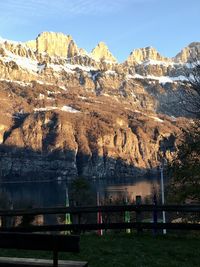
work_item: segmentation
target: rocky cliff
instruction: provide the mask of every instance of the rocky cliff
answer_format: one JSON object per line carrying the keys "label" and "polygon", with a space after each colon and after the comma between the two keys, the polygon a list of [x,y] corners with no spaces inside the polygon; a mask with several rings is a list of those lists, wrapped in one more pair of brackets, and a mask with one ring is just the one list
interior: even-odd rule
{"label": "rocky cliff", "polygon": [[174,61],[177,62],[185,63],[189,63],[194,60],[199,58],[200,54],[200,42],[194,42],[192,43],[188,46],[182,49],[180,53],[179,53],[174,57]]}
{"label": "rocky cliff", "polygon": [[[144,173],[148,170],[154,170],[164,153],[170,159],[175,147],[175,136],[180,133],[179,126],[183,124],[183,119],[176,119],[163,115],[158,115],[154,113],[135,109],[133,104],[103,95],[97,97],[92,93],[88,92],[79,94],[79,89],[76,91],[71,88],[65,91],[59,87],[34,83],[27,85],[23,85],[7,82],[1,82],[1,107],[3,114],[1,118],[1,143],[0,147],[1,161],[1,175],[8,178],[13,177],[17,179],[23,176],[30,178],[37,177],[50,178],[82,175],[92,177],[125,176],[135,176]],[[7,103],[7,108],[3,107],[3,103]]]}
{"label": "rocky cliff", "polygon": [[127,60],[128,64],[130,65],[135,64],[151,60],[159,61],[166,62],[170,62],[172,61],[168,58],[161,56],[160,54],[155,48],[151,47],[144,47],[146,48],[137,49],[133,50],[129,56]]}
{"label": "rocky cliff", "polygon": [[101,42],[92,50],[91,55],[94,59],[98,61],[101,60],[113,63],[116,63],[117,61],[115,57],[114,59],[114,57],[109,50],[107,46],[104,42]]}
{"label": "rocky cliff", "polygon": [[40,34],[39,34],[35,41],[27,41],[26,45],[38,53],[46,53],[50,56],[57,56],[64,57],[68,57],[70,56],[69,51],[70,44],[72,40],[72,37],[69,35],[65,35],[61,33],[48,32],[44,32]]}
{"label": "rocky cliff", "polygon": [[23,43],[19,43],[1,39],[0,44],[0,109],[1,113],[0,120],[0,174],[2,178],[21,179],[22,176],[28,178],[53,178],[81,175],[90,177],[127,176],[134,176],[155,170],[163,156],[170,160],[175,150],[176,144],[176,137],[180,134],[181,128],[190,121],[182,116],[189,116],[183,112],[179,96],[184,94],[184,90],[188,86],[183,69],[191,59],[189,51],[199,51],[199,43],[193,43],[172,59],[161,56],[155,49],[150,47],[134,50],[124,63],[119,64],[105,44],[101,43],[90,53],[78,47],[71,36],[58,33],[44,33],[39,35],[36,40]]}

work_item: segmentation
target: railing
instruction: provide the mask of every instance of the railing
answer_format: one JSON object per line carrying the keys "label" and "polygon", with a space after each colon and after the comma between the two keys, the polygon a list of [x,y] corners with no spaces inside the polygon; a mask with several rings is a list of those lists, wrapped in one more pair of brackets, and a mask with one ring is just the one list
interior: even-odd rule
{"label": "railing", "polygon": [[[200,230],[200,223],[178,223],[172,222],[164,223],[158,222],[157,217],[158,213],[163,211],[171,213],[171,212],[182,213],[196,213],[200,215],[200,205],[111,205],[107,206],[68,207],[46,208],[40,208],[28,210],[0,210],[0,214],[1,218],[19,216],[36,215],[59,214],[71,214],[76,220],[71,224],[42,225],[33,225],[25,227],[8,227],[4,226],[0,228],[0,231],[20,232],[24,232],[67,231],[74,231],[78,232],[85,231],[105,229],[136,229],[139,233],[143,229],[153,229],[155,232],[159,229],[194,230]],[[99,223],[81,223],[81,216],[84,214],[92,214],[90,213],[98,214],[99,212],[102,214],[116,213],[121,212],[123,213],[128,212],[135,212],[135,222],[113,222],[105,223],[107,222]],[[142,216],[144,212],[152,212],[152,222],[144,222]]]}
{"label": "railing", "polygon": [[0,210],[0,216],[20,216],[25,215],[58,214],[64,214],[68,213],[72,214],[83,213],[87,213],[108,212],[113,212],[132,211],[139,212],[137,211],[144,212],[151,212],[155,211],[160,212],[164,211],[169,212],[188,212],[192,213],[195,212],[200,212],[200,205],[148,205],[144,204],[138,205],[134,205],[130,204],[132,205],[117,205],[95,206],[81,206],[65,207],[43,208],[34,208],[26,210],[19,209],[13,210]]}

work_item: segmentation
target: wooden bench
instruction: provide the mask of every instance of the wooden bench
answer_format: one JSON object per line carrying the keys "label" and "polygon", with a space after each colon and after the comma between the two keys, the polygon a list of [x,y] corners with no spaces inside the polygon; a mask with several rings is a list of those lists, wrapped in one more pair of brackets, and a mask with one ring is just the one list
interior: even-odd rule
{"label": "wooden bench", "polygon": [[79,236],[71,235],[64,235],[44,234],[18,233],[5,232],[0,234],[0,248],[11,249],[34,250],[49,251],[53,251],[53,260],[34,259],[18,258],[14,258],[0,257],[0,266],[8,267],[19,266],[27,267],[34,266],[52,266],[56,267],[60,266],[65,267],[63,266],[70,267],[84,267],[88,266],[87,262],[67,261],[58,261],[58,252],[79,252],[80,248],[79,247],[79,243],[80,239]]}

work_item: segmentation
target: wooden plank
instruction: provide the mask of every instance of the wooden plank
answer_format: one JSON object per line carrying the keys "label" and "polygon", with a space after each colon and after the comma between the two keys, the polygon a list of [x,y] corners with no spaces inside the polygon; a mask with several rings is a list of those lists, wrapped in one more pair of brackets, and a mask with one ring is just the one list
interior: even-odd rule
{"label": "wooden plank", "polygon": [[[98,206],[76,207],[69,207],[47,208],[37,208],[29,210],[0,210],[0,216],[16,216],[29,215],[50,214],[80,213],[87,213],[106,212],[110,212],[131,211],[152,211],[155,209],[155,205],[112,205],[108,206]],[[184,212],[200,212],[200,205],[157,205],[156,209],[159,211],[163,211],[163,210],[167,211]]]}
{"label": "wooden plank", "polygon": [[[26,258],[16,258],[0,257],[0,266],[5,267],[15,267],[13,266],[20,267],[29,267],[33,266],[40,267],[48,267],[53,265],[53,261],[51,260],[40,259]],[[84,261],[69,261],[59,260],[58,263],[58,267],[87,267],[88,265],[88,263]]]}
{"label": "wooden plank", "polygon": [[13,248],[18,249],[37,250],[54,251],[73,252],[79,252],[79,242],[80,238],[79,236],[69,235],[64,235],[42,234],[19,233],[17,233],[5,232],[5,233],[1,232],[0,235],[0,247],[3,248]]}
{"label": "wooden plank", "polygon": [[[143,229],[152,229],[156,226],[155,225],[154,223],[145,223],[141,222],[141,223],[134,222],[132,223],[113,223],[91,224],[81,224],[59,225],[54,225],[38,226],[24,227],[0,228],[0,233],[3,233],[4,231],[15,232],[35,232],[56,231],[86,231],[104,229],[136,229],[140,227]],[[167,223],[165,224],[161,223],[157,223],[156,227],[159,229],[167,229],[188,230],[200,230],[200,224],[196,223]]]}

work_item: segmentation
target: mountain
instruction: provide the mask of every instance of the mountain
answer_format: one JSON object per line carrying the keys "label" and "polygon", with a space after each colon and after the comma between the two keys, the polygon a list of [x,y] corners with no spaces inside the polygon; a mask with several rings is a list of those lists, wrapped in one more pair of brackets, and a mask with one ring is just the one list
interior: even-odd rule
{"label": "mountain", "polygon": [[177,62],[187,63],[191,61],[195,60],[195,58],[199,58],[200,54],[200,42],[194,42],[190,44],[188,44],[190,45],[182,49],[180,53],[179,53],[175,56],[174,61]]}
{"label": "mountain", "polygon": [[101,60],[113,63],[117,63],[117,62],[116,58],[112,55],[107,46],[104,42],[101,42],[92,50],[91,55],[95,60],[99,61]]}
{"label": "mountain", "polygon": [[2,179],[41,178],[54,179],[60,177],[65,178],[69,176],[108,177],[136,176],[155,170],[162,158],[171,159],[176,147],[176,140],[181,131],[190,122],[189,115],[182,108],[179,95],[183,95],[187,82],[184,71],[191,59],[191,52],[199,51],[199,43],[192,43],[173,58],[163,57],[155,48],[149,47],[134,50],[125,62],[119,64],[105,44],[101,42],[90,53],[81,48],[79,48],[71,36],[60,33],[45,32],[38,35],[36,40],[23,43],[0,39],[0,159],[0,172]]}
{"label": "mountain", "polygon": [[26,42],[26,45],[37,53],[46,53],[50,56],[67,57],[73,57],[79,54],[81,52],[80,51],[76,44],[72,39],[73,38],[69,35],[65,35],[61,33],[48,32],[44,32],[40,34],[39,34],[36,40]]}
{"label": "mountain", "polygon": [[146,48],[137,49],[133,50],[127,60],[130,66],[131,65],[135,63],[137,63],[139,64],[146,61],[151,61],[152,59],[152,63],[156,63],[156,61],[168,62],[172,61],[171,60],[167,58],[160,55],[160,54],[155,48],[151,47],[144,47]]}

